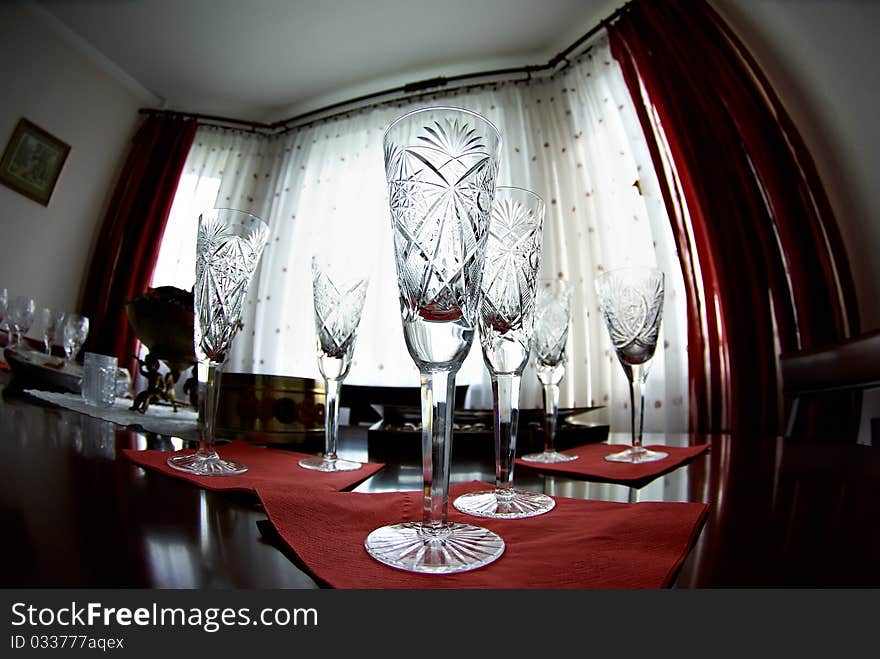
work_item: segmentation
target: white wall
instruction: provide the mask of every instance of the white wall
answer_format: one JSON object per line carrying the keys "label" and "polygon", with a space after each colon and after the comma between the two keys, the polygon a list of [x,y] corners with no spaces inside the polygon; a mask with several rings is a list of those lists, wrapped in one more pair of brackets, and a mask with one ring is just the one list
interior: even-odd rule
{"label": "white wall", "polygon": [[10,296],[25,294],[36,299],[37,305],[72,310],[77,304],[96,232],[138,120],[137,110],[146,100],[107,72],[94,59],[59,34],[40,14],[14,3],[1,2],[0,13],[0,149],[4,148],[20,116],[29,119],[72,147],[47,208],[0,184],[0,287],[8,288]]}
{"label": "white wall", "polygon": [[713,5],[738,34],[767,75],[812,153],[835,211],[849,257],[856,284],[863,330],[880,328],[880,258],[880,187],[877,182],[880,169],[880,126],[877,119],[880,102],[880,69],[875,44],[876,32],[880,24],[880,2],[868,0],[712,0]]}

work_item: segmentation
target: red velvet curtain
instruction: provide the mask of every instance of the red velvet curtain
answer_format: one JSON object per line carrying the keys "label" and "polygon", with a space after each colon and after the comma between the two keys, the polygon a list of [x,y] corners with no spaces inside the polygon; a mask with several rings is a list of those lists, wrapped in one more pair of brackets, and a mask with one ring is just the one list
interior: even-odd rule
{"label": "red velvet curtain", "polygon": [[778,381],[778,354],[782,352],[831,343],[857,332],[858,317],[852,280],[836,221],[812,160],[786,111],[748,51],[715,11],[703,0],[659,2],[634,1],[608,30],[613,54],[620,64],[641,120],[660,180],[666,182],[664,194],[681,261],[687,293],[691,427],[696,432],[746,432],[760,435],[778,432],[784,413]]}
{"label": "red velvet curtain", "polygon": [[126,316],[124,303],[146,291],[155,266],[161,241],[182,170],[197,129],[197,122],[168,115],[151,115],[146,118],[136,134],[98,235],[86,283],[82,307],[83,313],[90,318],[90,333],[87,344],[89,350],[117,356],[121,365],[130,363],[137,341]]}

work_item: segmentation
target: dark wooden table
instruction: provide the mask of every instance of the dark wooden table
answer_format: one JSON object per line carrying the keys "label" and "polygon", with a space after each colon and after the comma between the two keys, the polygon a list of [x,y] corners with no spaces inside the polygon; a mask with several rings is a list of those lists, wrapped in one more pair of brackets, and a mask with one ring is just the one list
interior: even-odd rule
{"label": "dark wooden table", "polygon": [[[5,390],[0,401],[0,518],[4,527],[0,547],[0,587],[315,588],[314,581],[260,534],[257,523],[266,518],[255,497],[207,492],[181,481],[135,467],[120,454],[123,448],[169,447],[168,439],[137,433]],[[674,584],[682,588],[743,587],[875,587],[880,585],[880,453],[871,447],[792,443],[770,437],[693,437],[679,435],[660,438],[670,444],[712,442],[711,452],[639,489],[516,471],[516,485],[554,495],[620,501],[702,501],[710,504],[709,519]],[[406,452],[356,489],[365,492],[420,489],[421,469],[416,450]],[[473,451],[454,456],[452,480],[495,479],[490,445],[484,457]],[[370,446],[365,428],[345,428],[339,449],[342,456],[365,460],[382,447]]]}

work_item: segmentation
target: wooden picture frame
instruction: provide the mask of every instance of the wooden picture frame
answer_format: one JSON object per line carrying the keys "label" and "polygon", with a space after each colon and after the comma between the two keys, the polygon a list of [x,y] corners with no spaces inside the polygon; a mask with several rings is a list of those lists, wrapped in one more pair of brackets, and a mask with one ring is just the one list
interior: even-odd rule
{"label": "wooden picture frame", "polygon": [[0,183],[45,206],[48,205],[60,173],[70,151],[70,146],[26,119],[21,118],[13,131],[0,161]]}

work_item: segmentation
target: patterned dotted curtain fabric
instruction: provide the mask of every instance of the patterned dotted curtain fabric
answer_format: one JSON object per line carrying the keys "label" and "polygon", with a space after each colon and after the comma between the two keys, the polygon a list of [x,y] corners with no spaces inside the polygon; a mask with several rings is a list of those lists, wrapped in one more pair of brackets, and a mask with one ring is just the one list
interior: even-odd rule
{"label": "patterned dotted curtain fabric", "polygon": [[[370,262],[371,278],[348,384],[417,386],[420,378],[405,348],[401,325],[382,150],[383,129],[408,110],[429,105],[453,105],[483,114],[500,129],[503,141],[498,184],[529,188],[543,197],[547,205],[541,277],[569,279],[574,287],[574,310],[566,354],[566,372],[561,384],[561,407],[604,405],[606,409],[589,420],[610,422],[612,432],[629,429],[629,387],[608,339],[595,294],[594,278],[604,270],[629,265],[657,266],[667,274],[666,297],[660,340],[646,388],[645,431],[687,431],[687,378],[686,321],[680,269],[660,189],[627,88],[603,32],[585,55],[551,78],[524,83],[502,83],[365,109],[274,138],[203,126],[195,138],[172,213],[152,285],[192,286],[196,219],[202,207],[229,206],[251,212],[270,222],[270,238],[243,317],[244,331],[237,337],[227,370],[318,378],[310,267],[312,252],[335,249]],[[477,340],[456,382],[470,385],[468,407],[491,408],[491,389]],[[521,408],[541,408],[541,389],[531,363],[522,377]]]}

